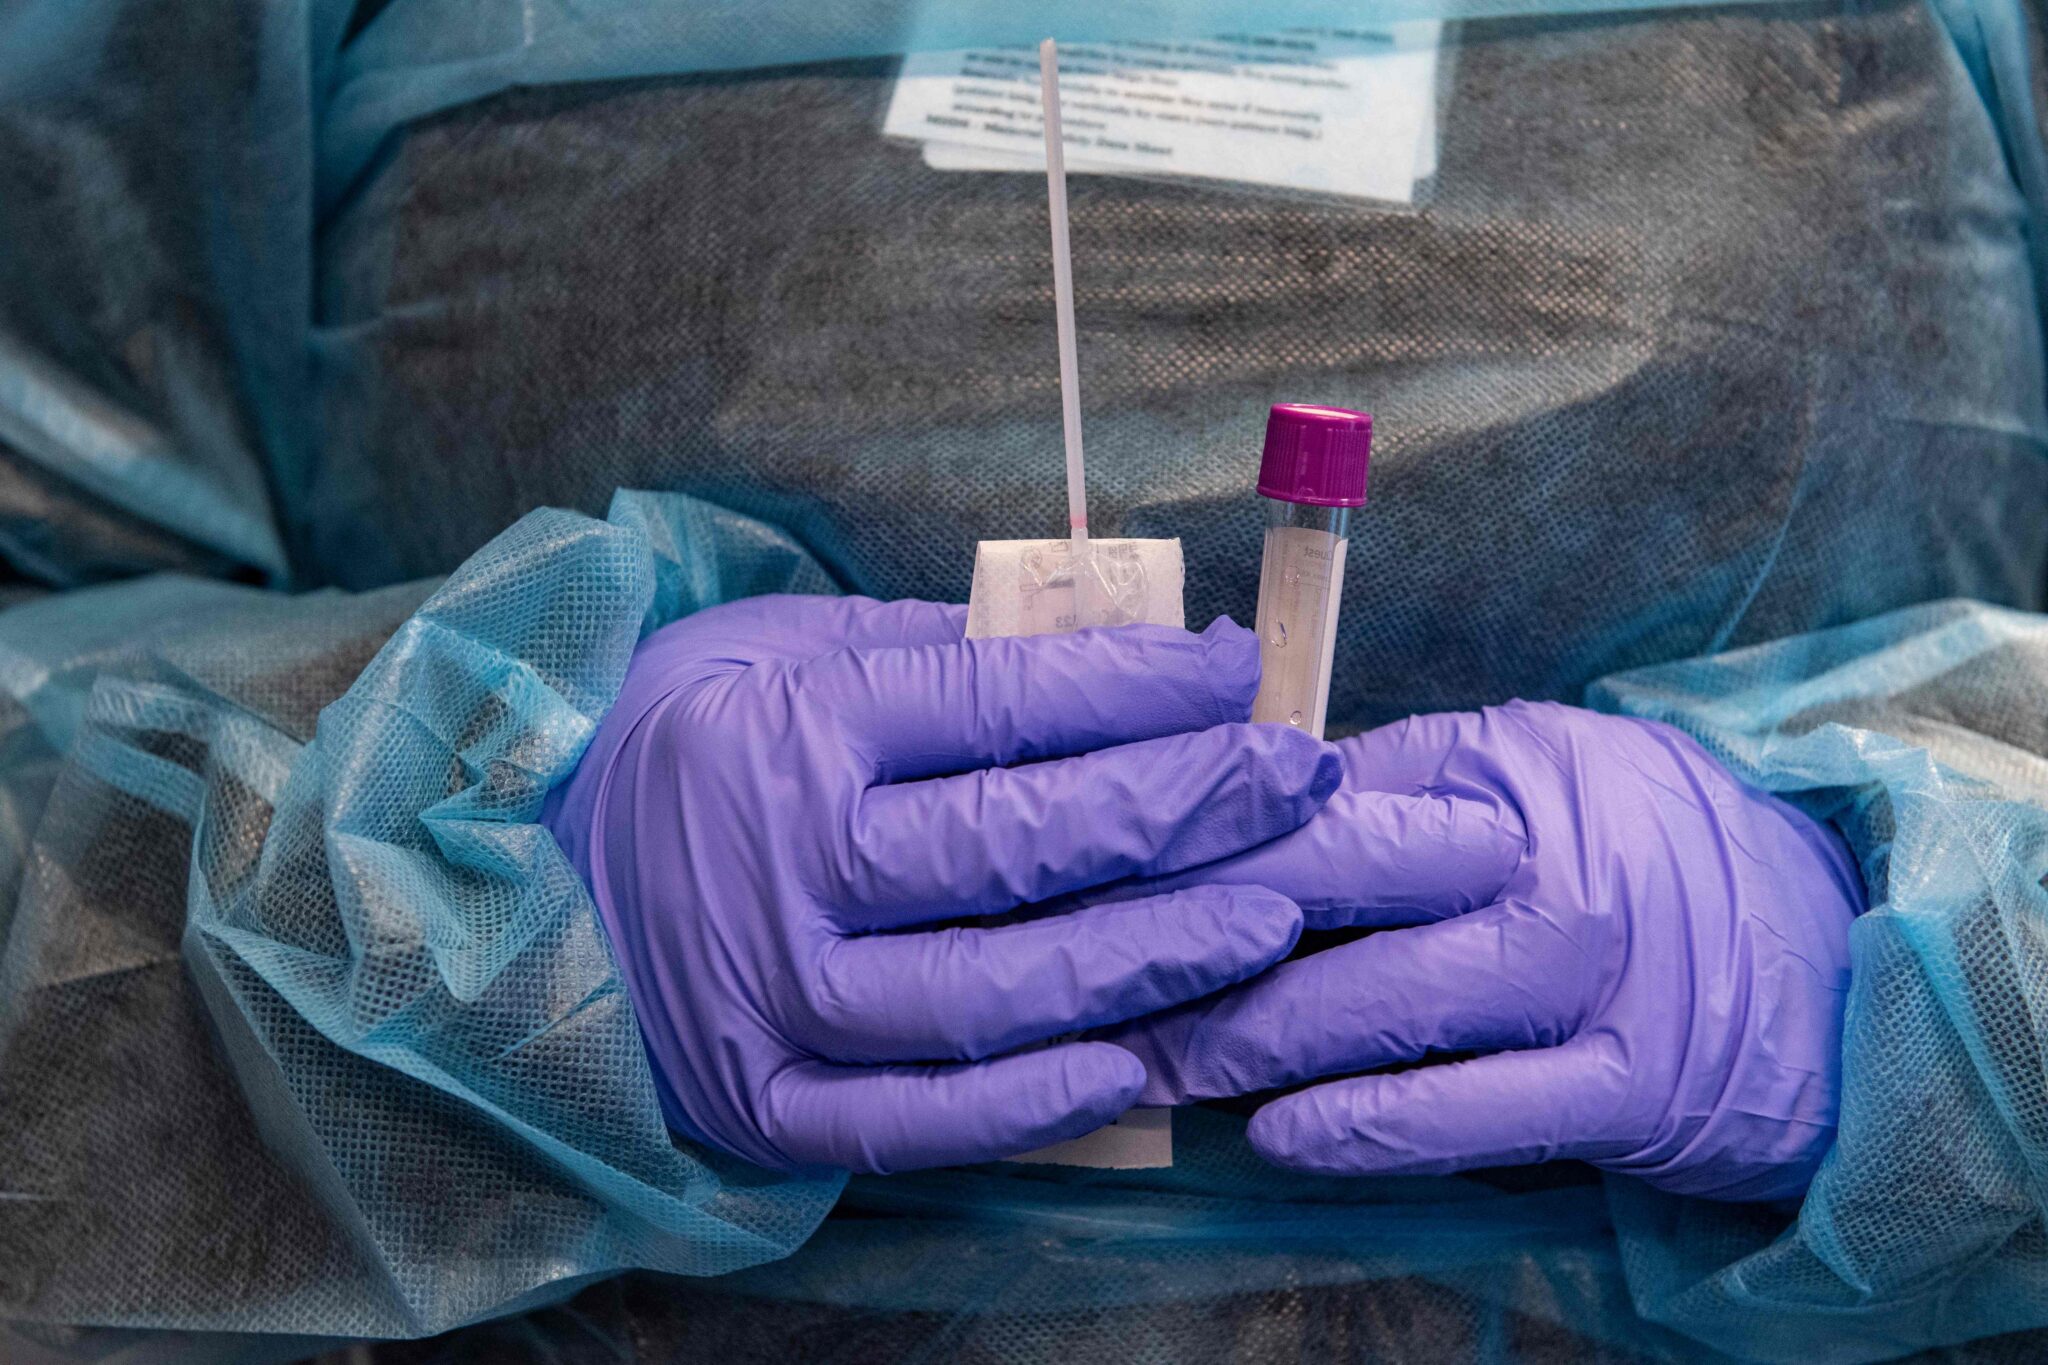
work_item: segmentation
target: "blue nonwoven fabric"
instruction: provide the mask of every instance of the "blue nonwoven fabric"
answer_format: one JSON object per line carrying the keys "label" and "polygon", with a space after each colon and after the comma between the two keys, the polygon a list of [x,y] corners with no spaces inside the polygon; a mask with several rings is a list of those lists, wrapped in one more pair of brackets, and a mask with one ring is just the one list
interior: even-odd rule
{"label": "blue nonwoven fabric", "polygon": [[612,699],[642,625],[748,592],[834,590],[813,562],[779,533],[680,496],[622,496],[613,522],[542,510],[524,519],[442,585],[290,598],[234,585],[161,577],[54,596],[0,617],[0,685],[6,688],[7,869],[17,884],[0,970],[0,1262],[9,1265],[0,1315],[40,1322],[345,1336],[415,1336],[570,1292],[580,1281],[635,1266],[712,1275],[785,1254],[810,1232],[838,1194],[837,1179],[789,1180],[669,1141],[634,1021],[588,895],[535,817],[547,786],[569,769]]}

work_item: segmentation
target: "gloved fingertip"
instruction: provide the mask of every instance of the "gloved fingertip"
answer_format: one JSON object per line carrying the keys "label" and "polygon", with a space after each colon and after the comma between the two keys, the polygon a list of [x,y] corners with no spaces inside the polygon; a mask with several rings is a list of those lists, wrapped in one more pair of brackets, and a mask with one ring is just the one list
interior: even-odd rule
{"label": "gloved fingertip", "polygon": [[1292,1166],[1299,1153],[1299,1126],[1284,1101],[1274,1101],[1263,1106],[1254,1113],[1248,1123],[1246,1133],[1247,1140],[1259,1157],[1272,1164],[1287,1167]]}
{"label": "gloved fingertip", "polygon": [[1357,1173],[1352,1163],[1332,1163],[1331,1143],[1305,1100],[1307,1095],[1290,1097],[1267,1104],[1255,1113],[1248,1124],[1247,1140],[1262,1160],[1287,1169],[1322,1174]]}
{"label": "gloved fingertip", "polygon": [[1314,774],[1308,793],[1318,809],[1337,791],[1343,782],[1345,771],[1342,753],[1334,744],[1319,742],[1320,748]]}
{"label": "gloved fingertip", "polygon": [[1063,1046],[1063,1075],[1068,1091],[1065,1104],[1076,1136],[1110,1122],[1135,1104],[1146,1086],[1147,1072],[1141,1060],[1125,1049],[1103,1042],[1079,1042]]}
{"label": "gloved fingertip", "polygon": [[1255,971],[1279,961],[1294,949],[1303,929],[1303,913],[1289,897],[1256,885],[1216,888],[1227,892],[1230,899],[1231,922],[1242,933],[1250,962],[1256,963]]}
{"label": "gloved fingertip", "polygon": [[1220,719],[1225,722],[1247,720],[1260,683],[1260,655],[1256,635],[1225,616],[1219,616],[1200,635],[1209,680],[1222,712]]}
{"label": "gloved fingertip", "polygon": [[1341,786],[1345,772],[1343,755],[1336,746],[1317,739],[1306,732],[1278,724],[1249,724],[1244,731],[1248,741],[1264,749],[1288,791],[1298,798],[1295,807],[1296,819],[1292,828],[1312,817]]}
{"label": "gloved fingertip", "polygon": [[1304,923],[1301,911],[1290,898],[1254,884],[1204,884],[1168,893],[1163,899],[1161,925],[1178,925],[1184,948],[1201,961],[1208,980],[1203,993],[1245,980],[1286,956],[1298,941]]}

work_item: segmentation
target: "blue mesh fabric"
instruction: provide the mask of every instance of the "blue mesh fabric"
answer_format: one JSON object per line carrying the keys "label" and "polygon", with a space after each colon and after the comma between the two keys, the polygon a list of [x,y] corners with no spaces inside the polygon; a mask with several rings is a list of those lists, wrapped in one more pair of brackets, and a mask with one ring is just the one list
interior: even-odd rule
{"label": "blue mesh fabric", "polygon": [[417,1335],[569,1291],[579,1280],[633,1266],[712,1275],[785,1254],[808,1234],[838,1194],[837,1180],[791,1181],[672,1144],[661,1122],[639,1036],[586,892],[534,818],[546,788],[572,765],[612,697],[650,609],[672,616],[746,592],[833,590],[812,561],[776,532],[678,496],[625,496],[612,524],[545,510],[525,518],[439,588],[287,598],[206,581],[159,578],[48,599],[0,618],[12,744],[40,761],[8,768],[24,841],[7,851],[21,882],[0,973],[0,1160],[10,1196],[0,1202],[0,1312],[30,1320],[366,1336]]}
{"label": "blue mesh fabric", "polygon": [[[615,693],[659,580],[672,614],[708,604],[697,588],[830,590],[812,561],[772,534],[720,541],[715,512],[669,498],[683,509],[664,541],[690,557],[661,571],[647,534],[548,511],[531,514],[419,607],[344,696],[324,711],[313,743],[270,769],[283,784],[256,793],[275,805],[258,860],[217,870],[205,855],[234,831],[201,817],[188,943],[191,962],[229,1036],[229,1051],[275,1146],[321,1153],[389,1273],[391,1295],[423,1327],[479,1316],[549,1280],[638,1265],[711,1275],[787,1252],[831,1205],[836,1181],[786,1182],[672,1145],[661,1122],[635,1023],[586,892],[536,818],[546,788],[570,769]],[[475,1259],[451,1277],[450,1254],[466,1244]],[[627,498],[628,521],[648,525],[648,506]],[[281,1076],[268,1059],[297,1057]]]}
{"label": "blue mesh fabric", "polygon": [[1843,827],[1861,857],[1873,907],[1854,927],[1839,1141],[1789,1229],[1742,1211],[1669,1199],[1624,1181],[1611,1185],[1632,1286],[1644,1311],[1735,1352],[1784,1359],[1856,1361],[2048,1321],[2048,1257],[2038,1196],[2048,1157],[2048,1085],[2040,1004],[2048,987],[2048,730],[2041,701],[2048,678],[2048,620],[1954,601],[1752,650],[1615,677],[1594,688],[1594,703],[1683,725],[1748,781],[1790,795]]}

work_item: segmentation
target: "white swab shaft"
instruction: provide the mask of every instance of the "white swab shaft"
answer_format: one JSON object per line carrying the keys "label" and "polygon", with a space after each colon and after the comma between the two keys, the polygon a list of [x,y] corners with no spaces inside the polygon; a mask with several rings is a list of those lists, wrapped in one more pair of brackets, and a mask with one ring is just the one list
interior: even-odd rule
{"label": "white swab shaft", "polygon": [[1046,38],[1039,49],[1055,295],[1060,387],[1062,406],[1072,559],[1078,577],[1085,563],[1088,534],[1072,274],[1055,40]]}

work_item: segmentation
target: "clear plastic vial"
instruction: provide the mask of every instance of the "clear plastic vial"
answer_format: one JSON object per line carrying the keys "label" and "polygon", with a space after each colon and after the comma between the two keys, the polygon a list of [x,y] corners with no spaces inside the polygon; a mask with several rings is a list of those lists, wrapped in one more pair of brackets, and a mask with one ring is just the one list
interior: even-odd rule
{"label": "clear plastic vial", "polygon": [[1325,729],[1336,629],[1340,608],[1352,508],[1365,504],[1371,435],[1370,414],[1312,405],[1282,404],[1271,409],[1257,490],[1266,501],[1266,526],[1256,625],[1261,647],[1262,678],[1251,712],[1253,721],[1289,724],[1321,739]]}

